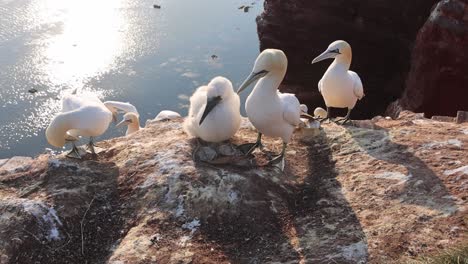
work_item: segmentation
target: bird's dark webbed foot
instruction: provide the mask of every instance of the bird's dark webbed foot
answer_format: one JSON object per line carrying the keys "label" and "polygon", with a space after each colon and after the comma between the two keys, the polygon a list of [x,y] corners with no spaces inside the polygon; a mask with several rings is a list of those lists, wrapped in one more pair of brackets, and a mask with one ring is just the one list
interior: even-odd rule
{"label": "bird's dark webbed foot", "polygon": [[86,145],[86,149],[90,151],[92,155],[93,158],[96,158],[97,156],[97,155],[95,151],[95,145],[92,137],[90,137],[90,141]]}
{"label": "bird's dark webbed foot", "polygon": [[[339,125],[344,125],[348,122],[350,121],[350,114],[352,109],[348,109],[348,111],[345,117],[343,118],[342,118],[335,120],[335,122],[341,124]],[[339,123],[340,122],[342,123]]]}
{"label": "bird's dark webbed foot", "polygon": [[248,143],[237,146],[237,150],[238,149],[245,155],[249,155],[257,148],[263,148],[263,144],[261,142],[261,138],[262,134],[260,133],[259,132],[257,139],[258,140],[254,143]]}
{"label": "bird's dark webbed foot", "polygon": [[342,118],[344,119],[336,120],[337,123],[341,121],[340,125],[344,125],[351,120],[348,118]]}
{"label": "bird's dark webbed foot", "polygon": [[273,159],[268,162],[268,166],[269,165],[277,166],[282,171],[284,171],[285,163],[285,152],[287,144],[288,143],[283,143],[283,147],[281,153],[273,158]]}
{"label": "bird's dark webbed foot", "polygon": [[66,157],[71,158],[77,159],[81,159],[81,155],[79,150],[73,142],[73,146],[71,150],[71,151],[66,154]]}

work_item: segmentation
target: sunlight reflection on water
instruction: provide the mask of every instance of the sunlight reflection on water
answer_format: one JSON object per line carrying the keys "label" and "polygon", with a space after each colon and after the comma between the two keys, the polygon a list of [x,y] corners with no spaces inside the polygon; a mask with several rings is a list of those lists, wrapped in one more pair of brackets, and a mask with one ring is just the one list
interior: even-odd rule
{"label": "sunlight reflection on water", "polygon": [[[255,17],[261,10],[261,0],[256,0],[256,7],[249,13],[240,12],[237,7],[247,3],[240,0],[219,1],[215,0],[194,1],[190,0],[160,0],[162,10],[152,9],[152,0],[84,0],[80,1],[60,0],[0,0],[0,158],[16,155],[32,155],[42,152],[48,145],[44,136],[44,130],[52,118],[61,108],[60,97],[76,88],[82,93],[92,93],[104,100],[129,101],[138,106],[143,123],[163,109],[171,109],[185,114],[189,95],[195,88],[217,75],[223,75],[231,79],[236,86],[249,71],[258,51]],[[112,129],[100,138],[122,135],[121,131]],[[32,87],[38,91],[33,94],[28,92]],[[217,54],[217,59],[212,58],[212,54]]]}

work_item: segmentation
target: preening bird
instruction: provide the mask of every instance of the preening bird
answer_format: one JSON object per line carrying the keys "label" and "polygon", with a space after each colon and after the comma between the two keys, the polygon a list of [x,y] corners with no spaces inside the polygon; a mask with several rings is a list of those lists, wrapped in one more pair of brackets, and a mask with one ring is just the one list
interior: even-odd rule
{"label": "preening bird", "polygon": [[137,108],[133,105],[127,102],[111,101],[107,101],[103,104],[112,112],[114,121],[116,121],[116,117],[118,113],[124,113],[124,118],[120,123],[115,126],[120,127],[124,125],[127,125],[126,135],[132,134],[140,129],[139,114]]}
{"label": "preening bird", "polygon": [[115,120],[113,121],[116,121],[116,117],[119,112],[125,113],[129,113],[130,112],[135,113],[138,117],[139,115],[138,111],[135,106],[127,102],[111,101],[107,101],[103,103],[113,114],[113,116]]}
{"label": "preening bird", "polygon": [[91,138],[87,145],[93,154],[95,154],[93,142],[93,138],[102,134],[106,131],[113,118],[112,112],[96,97],[90,96],[79,96],[72,94],[68,95],[65,95],[62,101],[62,111],[53,118],[46,130],[46,136],[48,143],[56,147],[63,147],[67,141],[71,141],[73,146],[72,150],[67,155],[68,157],[77,158],[82,158],[74,142],[78,139],[79,136],[86,136]]}
{"label": "preening bird", "polygon": [[116,127],[119,127],[125,125],[127,126],[126,135],[129,135],[140,130],[139,114],[133,112],[129,112],[124,114],[123,119],[121,122],[116,125]]}
{"label": "preening bird", "polygon": [[327,59],[334,58],[334,62],[330,65],[318,84],[318,88],[324,99],[327,110],[327,115],[324,120],[329,118],[330,107],[339,108],[346,108],[349,110],[343,120],[343,124],[349,120],[352,109],[355,107],[356,102],[364,97],[363,85],[358,75],[354,72],[349,70],[352,58],[352,53],[351,46],[346,42],[341,39],[330,44],[326,51],[321,54],[312,61],[312,64]]}
{"label": "preening bird", "polygon": [[284,169],[284,157],[286,148],[292,136],[295,127],[300,124],[301,108],[299,101],[294,94],[284,93],[279,93],[278,88],[284,77],[287,69],[287,58],[283,51],[275,49],[265,49],[257,58],[251,74],[238,89],[238,94],[245,89],[252,83],[258,80],[253,90],[247,98],[245,108],[250,121],[258,131],[258,135],[256,143],[252,144],[247,154],[252,153],[256,148],[261,146],[261,138],[263,134],[267,136],[276,137],[280,137],[283,141],[282,152],[269,163],[276,163],[281,162],[281,168]]}
{"label": "preening bird", "polygon": [[208,142],[219,142],[230,139],[239,129],[241,120],[240,111],[240,100],[238,95],[234,92],[232,84],[229,80],[223,77],[216,77],[209,82],[208,85],[199,87],[190,98],[190,104],[189,113],[184,122],[184,130],[191,136],[197,137]]}

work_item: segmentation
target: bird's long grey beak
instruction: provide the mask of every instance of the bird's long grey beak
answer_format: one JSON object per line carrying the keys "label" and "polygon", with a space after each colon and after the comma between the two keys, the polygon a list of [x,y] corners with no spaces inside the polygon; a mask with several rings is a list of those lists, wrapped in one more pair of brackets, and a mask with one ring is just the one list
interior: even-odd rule
{"label": "bird's long grey beak", "polygon": [[269,72],[265,70],[261,70],[263,71],[256,72],[252,72],[242,84],[237,91],[237,94],[239,94],[252,83],[268,74]]}
{"label": "bird's long grey beak", "polygon": [[115,126],[117,127],[117,128],[122,126],[127,125],[133,122],[131,121],[133,120],[125,119],[123,120]]}
{"label": "bird's long grey beak", "polygon": [[338,53],[331,51],[327,50],[312,60],[311,64],[313,64],[317,62],[319,62],[323,60],[336,57],[339,53]]}
{"label": "bird's long grey beak", "polygon": [[201,125],[207,116],[214,108],[217,105],[222,101],[222,98],[219,96],[214,97],[208,98],[206,106],[202,116],[200,120],[199,125]]}

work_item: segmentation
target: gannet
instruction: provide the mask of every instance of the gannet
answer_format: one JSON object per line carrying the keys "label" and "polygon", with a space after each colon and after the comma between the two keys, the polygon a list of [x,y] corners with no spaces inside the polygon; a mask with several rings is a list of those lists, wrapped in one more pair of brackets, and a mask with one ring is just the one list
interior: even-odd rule
{"label": "gannet", "polygon": [[307,105],[304,104],[300,104],[301,113],[303,113],[308,114],[308,109]]}
{"label": "gannet", "polygon": [[238,95],[234,92],[232,84],[229,80],[223,77],[216,77],[209,82],[208,85],[199,87],[190,98],[190,104],[189,113],[184,122],[184,130],[191,136],[198,137],[207,142],[219,142],[230,139],[239,129],[241,120],[240,113],[240,100]]}
{"label": "gannet", "polygon": [[138,117],[139,115],[138,111],[135,106],[127,102],[111,101],[105,101],[104,104],[113,114],[114,118],[116,118],[116,115],[120,112],[127,113],[131,112],[136,114]]}
{"label": "gannet", "polygon": [[62,101],[62,111],[53,118],[46,130],[46,136],[48,143],[56,147],[63,147],[67,141],[71,141],[73,146],[72,150],[67,155],[68,157],[81,158],[80,154],[74,142],[78,139],[79,136],[87,136],[91,138],[87,145],[95,156],[93,141],[93,138],[102,134],[106,131],[113,118],[112,112],[96,97],[87,97],[71,94],[69,95],[65,95]]}
{"label": "gannet", "polygon": [[317,107],[314,111],[314,117],[322,119],[328,118],[327,117],[328,114],[326,110],[320,107]]}
{"label": "gannet", "polygon": [[125,125],[127,126],[126,135],[129,135],[139,130],[140,130],[139,114],[133,112],[129,112],[124,114],[123,119],[121,122],[116,125],[116,127],[119,127]]}
{"label": "gannet", "polygon": [[358,75],[354,72],[349,70],[352,58],[352,53],[351,46],[346,42],[341,39],[330,44],[326,51],[321,54],[312,61],[312,64],[330,58],[334,58],[333,62],[329,67],[318,84],[318,88],[324,99],[327,110],[327,115],[324,120],[329,118],[330,107],[341,108],[346,108],[349,110],[343,120],[343,124],[349,120],[351,112],[357,101],[364,97],[363,85]]}
{"label": "gannet", "polygon": [[255,148],[260,147],[262,134],[273,137],[280,137],[283,141],[282,153],[269,162],[274,163],[281,162],[281,168],[284,169],[284,156],[287,145],[290,140],[295,127],[300,124],[301,107],[299,101],[294,94],[284,93],[279,93],[278,88],[284,77],[287,69],[287,58],[283,51],[275,49],[265,49],[257,58],[251,74],[240,87],[237,92],[240,93],[252,83],[259,80],[246,100],[245,108],[250,121],[258,131],[258,135],[256,143],[251,147],[247,154],[252,153]]}
{"label": "gannet", "polygon": [[162,110],[162,111],[158,113],[158,114],[154,119],[154,121],[165,121],[174,119],[179,118],[182,116],[178,113],[170,110]]}

